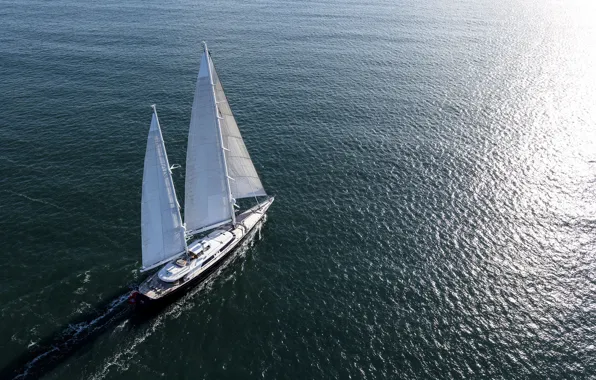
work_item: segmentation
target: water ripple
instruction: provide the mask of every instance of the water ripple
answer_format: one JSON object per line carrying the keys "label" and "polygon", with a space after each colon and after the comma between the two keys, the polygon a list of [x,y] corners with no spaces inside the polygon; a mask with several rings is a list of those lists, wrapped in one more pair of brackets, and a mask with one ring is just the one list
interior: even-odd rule
{"label": "water ripple", "polygon": [[[138,2],[35,1],[26,3],[6,0],[0,18],[5,31],[0,37],[0,82],[9,90],[0,92],[0,179],[0,237],[3,259],[0,294],[4,364],[35,350],[45,338],[112,299],[119,290],[139,281],[139,200],[149,104],[158,103],[170,162],[184,163],[187,129],[201,40],[207,40],[248,147],[269,193],[278,195],[260,240],[201,287],[153,318],[138,323],[123,318],[46,373],[47,378],[153,378],[158,377],[247,378],[588,378],[595,370],[595,247],[596,91],[594,29],[589,4],[517,0],[505,3],[384,1],[302,1]],[[182,195],[184,172],[174,172],[175,186]]]}

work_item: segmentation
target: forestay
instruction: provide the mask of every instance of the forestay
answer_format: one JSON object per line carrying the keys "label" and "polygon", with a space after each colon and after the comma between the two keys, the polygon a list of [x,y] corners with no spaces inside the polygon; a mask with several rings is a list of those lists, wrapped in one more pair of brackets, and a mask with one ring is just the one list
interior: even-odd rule
{"label": "forestay", "polygon": [[230,185],[232,196],[236,199],[258,196],[265,196],[266,193],[247,150],[226,97],[221,83],[211,60],[209,56],[215,87],[215,93],[218,109],[222,118],[220,122],[224,145],[227,150],[225,151],[228,174],[232,178]]}
{"label": "forestay", "polygon": [[231,220],[233,212],[227,172],[217,111],[210,64],[207,50],[206,48],[201,61],[192,109],[187,152],[185,194],[185,217],[186,227],[190,233],[195,232],[225,223]]}
{"label": "forestay", "polygon": [[181,254],[186,251],[185,230],[182,221],[173,183],[169,164],[157,115],[154,105],[154,109],[147,144],[144,166],[141,215],[142,221],[142,271],[148,270],[161,264]]}

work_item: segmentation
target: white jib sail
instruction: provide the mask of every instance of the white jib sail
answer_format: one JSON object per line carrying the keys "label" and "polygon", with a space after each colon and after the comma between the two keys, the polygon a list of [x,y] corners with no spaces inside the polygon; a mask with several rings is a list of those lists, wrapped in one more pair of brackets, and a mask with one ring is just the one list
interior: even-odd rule
{"label": "white jib sail", "polygon": [[228,150],[225,152],[228,171],[228,175],[233,179],[230,183],[232,196],[236,199],[267,195],[244,143],[221,83],[212,62],[210,58],[215,87],[215,92],[217,104],[221,117],[220,122],[223,137],[224,147]]}
{"label": "white jib sail", "polygon": [[205,48],[201,61],[192,109],[187,150],[185,191],[185,221],[187,230],[192,233],[226,223],[232,219],[233,212],[226,165],[222,144],[222,140],[214,91],[213,82],[207,49]]}
{"label": "white jib sail", "polygon": [[185,230],[182,221],[163,139],[155,107],[148,137],[144,166],[141,215],[142,221],[142,271],[148,270],[168,261],[186,251]]}

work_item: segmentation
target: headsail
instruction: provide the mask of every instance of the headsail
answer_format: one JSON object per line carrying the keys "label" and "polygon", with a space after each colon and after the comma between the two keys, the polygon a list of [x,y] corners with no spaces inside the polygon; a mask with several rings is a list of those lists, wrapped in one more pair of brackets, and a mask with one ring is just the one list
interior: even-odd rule
{"label": "headsail", "polygon": [[189,232],[196,232],[214,227],[229,222],[233,217],[234,212],[231,197],[230,187],[222,142],[222,137],[214,90],[209,55],[206,46],[200,66],[192,109],[187,150],[185,194],[185,223]]}
{"label": "headsail", "polygon": [[211,60],[211,65],[215,87],[215,93],[217,104],[221,117],[220,123],[223,137],[224,147],[227,149],[225,153],[229,176],[233,179],[230,183],[232,196],[236,199],[258,196],[263,196],[267,195],[244,143],[243,139],[241,135],[225,94],[221,83]]}
{"label": "headsail", "polygon": [[151,269],[181,254],[186,251],[185,230],[183,226],[164,143],[155,107],[153,105],[154,110],[148,137],[144,166],[142,193],[142,207],[141,211],[142,225],[142,271]]}

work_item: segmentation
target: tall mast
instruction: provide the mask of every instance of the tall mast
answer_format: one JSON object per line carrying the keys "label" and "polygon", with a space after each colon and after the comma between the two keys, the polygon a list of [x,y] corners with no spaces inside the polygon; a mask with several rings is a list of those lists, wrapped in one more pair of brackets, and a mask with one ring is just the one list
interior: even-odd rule
{"label": "tall mast", "polygon": [[236,224],[235,210],[234,206],[235,202],[232,195],[230,183],[230,179],[233,180],[229,175],[227,161],[225,151],[223,136],[221,128],[221,121],[223,118],[221,114],[217,105],[217,101],[215,91],[215,84],[213,78],[211,57],[210,57],[206,42],[203,41],[204,51],[207,57],[209,77],[213,97],[215,105],[216,113],[217,127],[220,144],[220,148],[222,157],[224,164],[224,169],[226,189],[228,194],[228,200],[230,207],[230,216],[232,220],[232,225],[235,226]]}

